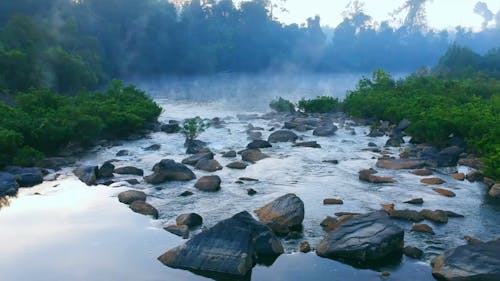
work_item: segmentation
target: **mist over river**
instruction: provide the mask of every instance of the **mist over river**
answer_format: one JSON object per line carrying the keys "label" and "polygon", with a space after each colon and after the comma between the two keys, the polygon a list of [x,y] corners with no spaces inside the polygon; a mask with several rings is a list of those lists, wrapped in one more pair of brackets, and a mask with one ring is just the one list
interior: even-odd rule
{"label": "mist over river", "polygon": [[[21,189],[18,196],[4,201],[0,213],[0,279],[8,281],[27,280],[166,280],[181,281],[210,279],[185,271],[165,267],[157,259],[162,253],[186,241],[162,229],[165,225],[174,224],[178,214],[193,212],[201,214],[205,228],[244,210],[251,212],[286,193],[294,193],[304,201],[303,239],[282,241],[286,252],[271,265],[258,265],[253,269],[251,280],[347,280],[381,280],[380,271],[391,271],[391,276],[382,280],[433,280],[428,261],[445,250],[464,244],[463,236],[469,235],[485,241],[500,237],[498,214],[500,206],[489,203],[483,183],[453,180],[448,169],[435,169],[433,175],[446,181],[441,187],[454,191],[456,198],[445,198],[420,182],[420,177],[403,170],[378,169],[381,174],[395,178],[396,182],[389,184],[375,184],[359,181],[358,170],[374,167],[379,154],[366,149],[370,141],[382,148],[389,137],[368,138],[369,127],[352,125],[349,120],[335,120],[339,129],[333,137],[314,137],[310,131],[297,133],[304,141],[317,141],[322,148],[295,147],[290,143],[278,143],[262,150],[271,157],[250,165],[244,170],[235,170],[224,167],[235,159],[221,158],[221,153],[230,150],[242,151],[249,142],[247,132],[249,124],[262,128],[263,139],[267,139],[271,129],[282,127],[281,119],[254,118],[269,111],[268,102],[279,96],[296,102],[301,98],[328,94],[342,99],[348,89],[353,89],[362,74],[328,75],[266,75],[242,76],[224,74],[216,76],[193,78],[168,78],[133,81],[150,95],[164,109],[159,121],[165,122],[198,116],[211,119],[218,116],[225,124],[222,128],[210,127],[198,137],[206,143],[224,169],[213,173],[192,169],[197,178],[214,173],[222,179],[221,191],[206,194],[194,188],[194,182],[172,182],[156,185],[147,184],[138,176],[116,175],[111,186],[87,187],[72,175],[70,166],[58,172],[61,177],[31,188]],[[436,235],[410,232],[411,222],[394,220],[405,232],[405,245],[416,246],[425,252],[420,261],[404,257],[400,262],[379,268],[359,269],[309,253],[297,253],[300,242],[307,241],[315,248],[325,234],[319,223],[336,212],[367,212],[377,210],[385,203],[393,203],[402,209],[442,209],[462,214],[465,218],[451,218],[447,224],[436,224],[426,221],[435,231]],[[154,164],[166,158],[179,162],[186,157],[183,135],[154,132],[139,140],[125,141],[119,146],[93,148],[79,159],[75,166],[83,164],[100,165],[109,159],[116,159],[115,166],[136,166],[149,174]],[[116,198],[117,194],[128,189],[139,189],[148,194],[148,202],[159,210],[159,220],[154,220],[132,212]],[[420,197],[426,202],[420,206],[408,206],[401,202]],[[343,200],[343,205],[323,205],[324,198],[338,198]],[[257,182],[235,183],[241,177],[257,178]],[[397,156],[404,148],[385,148],[393,156]],[[143,150],[154,144],[162,145],[159,151]],[[138,179],[140,184],[132,186],[123,180]],[[128,150],[130,155],[116,156],[119,150]],[[190,197],[178,197],[184,191],[194,192]],[[253,197],[247,194],[248,187],[258,192]],[[459,166],[458,171],[467,173],[468,167]],[[338,166],[324,161],[338,160]]]}

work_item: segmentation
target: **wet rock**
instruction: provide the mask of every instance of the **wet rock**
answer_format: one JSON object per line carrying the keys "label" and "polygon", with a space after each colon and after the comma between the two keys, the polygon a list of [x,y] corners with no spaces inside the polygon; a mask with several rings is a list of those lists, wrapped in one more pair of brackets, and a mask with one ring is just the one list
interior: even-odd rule
{"label": "wet rock", "polygon": [[494,185],[490,188],[488,192],[489,196],[496,198],[499,198],[500,200],[500,184],[496,184]]}
{"label": "wet rock", "polygon": [[460,154],[464,152],[464,148],[456,146],[452,146],[443,149],[437,153],[434,153],[430,151],[421,153],[420,157],[425,160],[426,165],[434,167],[445,167],[456,166],[459,158]]}
{"label": "wet rock", "polygon": [[98,168],[97,166],[81,166],[73,170],[74,175],[78,177],[80,181],[81,181],[90,186],[91,185],[95,185],[96,183]]}
{"label": "wet rock", "polygon": [[186,191],[182,192],[180,195],[179,193],[179,197],[185,197],[193,195],[194,193],[190,191]]}
{"label": "wet rock", "polygon": [[256,162],[269,157],[268,155],[261,152],[260,149],[248,149],[241,152],[242,160],[245,161],[252,162]]}
{"label": "wet rock", "polygon": [[449,250],[432,260],[432,275],[439,280],[453,281],[474,280],[489,281],[500,280],[500,240],[496,240],[488,242],[475,244],[464,245]]}
{"label": "wet rock", "polygon": [[454,197],[456,196],[454,192],[450,190],[439,188],[433,188],[434,191],[444,196],[449,197]]}
{"label": "wet rock", "polygon": [[[179,132],[181,129],[178,122],[174,122],[170,123],[170,122],[167,124],[162,124],[160,128],[161,131],[167,133],[167,134],[171,134]],[[173,121],[172,119],[171,121]]]}
{"label": "wet rock", "polygon": [[115,168],[113,173],[120,174],[135,175],[139,176],[143,176],[144,172],[143,170],[132,166],[125,166],[123,167]]}
{"label": "wet rock", "polygon": [[428,176],[433,174],[434,173],[430,170],[426,169],[419,169],[415,170],[409,172],[411,173],[418,176]]}
{"label": "wet rock", "polygon": [[206,152],[208,151],[203,151],[206,149],[207,143],[204,142],[199,140],[186,140],[184,144],[184,145],[186,148],[186,154],[196,154]]}
{"label": "wet rock", "polygon": [[130,204],[136,201],[146,201],[146,197],[147,197],[145,193],[141,191],[133,190],[130,190],[119,193],[118,196],[119,202],[126,204]]}
{"label": "wet rock", "polygon": [[280,242],[268,227],[261,223],[254,220],[248,212],[241,212],[230,218],[222,221],[218,223],[213,227],[196,235],[189,240],[185,244],[170,250],[158,258],[161,262],[169,267],[208,272],[214,272],[242,276],[246,275],[252,268],[259,258],[264,258],[267,256],[276,256],[282,254],[284,251]]}
{"label": "wet rock", "polygon": [[260,140],[262,137],[262,133],[258,131],[247,131],[248,138],[246,139],[253,140]]}
{"label": "wet rock", "polygon": [[433,211],[428,209],[424,209],[420,211],[420,213],[424,218],[432,221],[438,223],[447,223],[448,221],[448,216],[447,212],[441,210],[437,210]]}
{"label": "wet rock", "polygon": [[188,239],[189,237],[189,229],[187,225],[171,225],[164,227],[164,231],[165,230],[173,234],[181,237],[184,239]]}
{"label": "wet rock", "polygon": [[19,187],[31,187],[39,184],[43,182],[43,176],[47,172],[39,168],[33,167],[25,167],[9,166],[4,169],[4,171],[14,176],[16,180]]}
{"label": "wet rock", "polygon": [[368,147],[377,147],[377,145],[375,143],[371,142],[369,142],[368,145]]}
{"label": "wet rock", "polygon": [[454,173],[450,175],[452,176],[451,177],[455,179],[456,180],[463,181],[465,178],[465,174],[461,173]]}
{"label": "wet rock", "polygon": [[248,164],[241,162],[232,162],[225,166],[232,169],[247,169],[245,168],[249,165]]}
{"label": "wet rock", "polygon": [[324,160],[321,162],[326,163],[330,163],[335,165],[339,164],[339,161],[335,159],[333,160]]}
{"label": "wet rock", "polygon": [[311,247],[309,243],[307,242],[301,242],[299,247],[299,251],[303,253],[307,253],[311,251]]}
{"label": "wet rock", "polygon": [[405,255],[412,258],[416,259],[420,259],[423,255],[423,251],[415,247],[409,246],[405,246],[403,250],[404,255]]}
{"label": "wet rock", "polygon": [[205,152],[207,153],[203,153],[195,154],[184,159],[180,162],[183,164],[195,166],[199,161],[204,160],[210,160],[214,158],[214,154],[211,152]]}
{"label": "wet rock", "polygon": [[333,214],[338,217],[349,215],[359,215],[362,213],[352,212],[337,212]]}
{"label": "wet rock", "polygon": [[449,210],[445,211],[448,217],[451,218],[462,218],[465,216],[460,214],[459,214],[452,211],[447,211]]}
{"label": "wet rock", "polygon": [[129,154],[131,153],[127,150],[119,150],[116,154],[116,156],[120,157],[125,156],[131,155]]}
{"label": "wet rock", "polygon": [[358,172],[360,180],[365,181],[372,183],[393,183],[395,182],[393,178],[380,176],[375,175],[376,171],[375,170],[370,168],[371,169],[365,169]]}
{"label": "wet rock", "polygon": [[232,158],[237,156],[237,155],[236,151],[232,150],[230,151],[228,151],[222,154],[222,157],[228,158]]}
{"label": "wet rock", "polygon": [[103,165],[99,168],[98,173],[98,179],[107,178],[113,177],[113,172],[115,168],[115,166],[110,162],[112,161],[107,161],[103,163]]}
{"label": "wet rock", "polygon": [[415,222],[419,222],[423,220],[425,220],[424,219],[423,215],[418,212],[414,210],[391,210],[387,213],[389,213],[390,218],[397,219],[402,219],[411,221]]}
{"label": "wet rock", "polygon": [[395,136],[391,136],[387,141],[385,145],[385,147],[400,147],[404,142],[404,140],[402,136],[400,135],[393,135]]}
{"label": "wet rock", "polygon": [[151,145],[145,148],[143,148],[145,152],[146,151],[157,151],[161,149],[161,145],[159,144],[155,144]]}
{"label": "wet rock", "polygon": [[416,224],[412,226],[411,229],[412,232],[422,232],[431,234],[435,234],[433,230],[429,225],[425,224]]}
{"label": "wet rock", "polygon": [[270,143],[285,142],[295,142],[298,138],[298,136],[293,132],[289,130],[279,130],[270,134],[269,138],[268,136],[268,140]]}
{"label": "wet rock", "polygon": [[216,175],[211,175],[213,176],[204,176],[199,179],[195,184],[196,188],[202,191],[211,192],[219,191],[221,187],[221,181],[220,177]]}
{"label": "wet rock", "polygon": [[263,140],[254,140],[250,143],[246,145],[247,149],[264,148],[268,148],[273,146],[267,141]]}
{"label": "wet rock", "polygon": [[129,206],[131,210],[137,213],[149,216],[151,216],[155,219],[158,219],[159,214],[157,209],[155,208],[151,205],[143,201],[133,201]]}
{"label": "wet rock", "polygon": [[187,214],[182,214],[177,217],[176,219],[176,223],[178,226],[183,225],[185,225],[189,227],[190,228],[196,227],[202,225],[203,221],[203,218],[199,215],[195,213],[185,213]]}
{"label": "wet rock", "polygon": [[341,216],[338,218],[339,219],[328,216],[320,223],[320,225],[323,229],[326,232],[330,232],[338,228],[343,223],[348,221],[354,217],[354,215],[348,214],[346,215]]}
{"label": "wet rock", "polygon": [[468,157],[459,159],[458,162],[459,165],[470,167],[477,170],[484,170],[484,165],[479,157],[469,156]]}
{"label": "wet rock", "polygon": [[420,168],[424,165],[423,161],[416,160],[402,159],[382,159],[377,161],[376,166],[380,168],[399,170],[400,169],[416,169]]}
{"label": "wet rock", "polygon": [[483,179],[483,173],[480,171],[472,171],[468,173],[467,172],[466,179],[470,182],[482,181]]}
{"label": "wet rock", "polygon": [[314,129],[313,134],[313,135],[318,136],[322,136],[326,137],[329,136],[333,136],[338,129],[336,126],[332,125],[324,125],[326,126],[321,126]]}
{"label": "wet rock", "polygon": [[152,168],[154,173],[148,176],[144,177],[145,181],[150,184],[157,184],[162,183],[168,181],[188,181],[196,178],[195,174],[186,166],[173,160],[169,159],[163,159]]}
{"label": "wet rock", "polygon": [[195,168],[201,170],[203,170],[209,172],[214,172],[220,170],[224,169],[223,168],[219,162],[217,160],[213,159],[202,159],[196,164]]}
{"label": "wet rock", "polygon": [[406,201],[402,202],[404,203],[411,204],[420,205],[424,203],[424,200],[421,198],[416,198]]}
{"label": "wet rock", "polygon": [[373,261],[401,254],[403,250],[404,238],[404,231],[388,219],[388,216],[383,210],[363,215],[357,216],[342,224],[336,230],[329,232],[316,249],[316,253],[322,257],[351,260],[359,262]]}
{"label": "wet rock", "polygon": [[293,145],[296,147],[304,147],[317,148],[321,148],[321,144],[320,146],[316,141],[309,141],[305,142],[300,142]]}
{"label": "wet rock", "polygon": [[339,199],[331,198],[327,198],[323,200],[323,204],[326,205],[338,205],[343,204],[343,201]]}
{"label": "wet rock", "polygon": [[291,231],[286,235],[285,240],[297,240],[302,238],[303,236],[301,232],[295,231]]}
{"label": "wet rock", "polygon": [[12,196],[16,194],[19,188],[19,186],[14,175],[4,172],[0,172],[0,196],[8,195]]}
{"label": "wet rock", "polygon": [[445,181],[439,178],[424,178],[420,180],[420,182],[429,185],[439,185],[445,183]]}
{"label": "wet rock", "polygon": [[130,184],[133,185],[141,184],[140,183],[137,179],[128,179],[124,181],[128,183]]}
{"label": "wet rock", "polygon": [[265,222],[273,222],[279,225],[283,225],[291,228],[300,227],[304,218],[304,204],[302,200],[294,194],[290,193],[278,198],[255,211],[260,221]]}
{"label": "wet rock", "polygon": [[247,194],[251,196],[252,196],[258,193],[256,192],[258,191],[253,190],[255,189],[250,188],[248,189],[247,190]]}
{"label": "wet rock", "polygon": [[384,271],[379,274],[383,277],[388,277],[392,274],[391,273],[387,271]]}
{"label": "wet rock", "polygon": [[250,181],[255,182],[259,181],[258,179],[247,177],[240,177],[239,180],[244,181]]}
{"label": "wet rock", "polygon": [[467,235],[466,236],[465,234],[464,239],[468,244],[475,244],[484,243],[484,242],[474,237]]}
{"label": "wet rock", "polygon": [[397,131],[403,131],[409,127],[411,123],[408,119],[402,119],[395,128],[394,130]]}

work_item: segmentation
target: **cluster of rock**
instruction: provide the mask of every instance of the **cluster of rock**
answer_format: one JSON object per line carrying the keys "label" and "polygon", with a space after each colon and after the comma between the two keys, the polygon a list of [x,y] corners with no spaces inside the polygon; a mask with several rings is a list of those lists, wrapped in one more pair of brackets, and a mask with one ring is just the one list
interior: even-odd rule
{"label": "cluster of rock", "polygon": [[35,168],[29,168],[10,166],[5,168],[3,172],[0,172],[0,197],[5,196],[14,196],[18,191],[19,187],[30,187],[34,186],[43,182],[43,177],[49,172],[44,169],[33,167]]}

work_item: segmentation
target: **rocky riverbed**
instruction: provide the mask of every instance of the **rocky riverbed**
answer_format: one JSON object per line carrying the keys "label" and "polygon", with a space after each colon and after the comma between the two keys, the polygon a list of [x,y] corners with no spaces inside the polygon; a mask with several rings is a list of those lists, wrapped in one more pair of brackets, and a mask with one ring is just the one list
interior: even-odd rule
{"label": "rocky riverbed", "polygon": [[[63,251],[56,241],[68,246],[74,242],[74,255],[63,253],[70,260],[79,260],[85,269],[94,258],[81,244],[89,243],[96,249],[115,251],[106,258],[106,264],[133,268],[135,263],[144,274],[140,280],[161,280],[163,274],[173,280],[202,280],[208,271],[245,275],[243,279],[272,280],[317,280],[334,271],[346,280],[378,280],[383,273],[391,280],[432,280],[429,263],[447,250],[466,244],[465,237],[487,241],[499,238],[498,218],[499,206],[473,168],[459,165],[444,168],[440,161],[456,161],[453,155],[464,157],[456,150],[435,151],[410,145],[408,136],[389,137],[391,131],[375,132],[368,127],[339,115],[303,116],[265,115],[261,112],[243,112],[218,104],[175,103],[158,99],[165,111],[160,120],[163,124],[156,131],[135,140],[116,143],[104,143],[78,159],[74,165],[45,176],[49,180],[30,189],[21,188],[18,198],[3,199],[4,206],[0,211],[0,223],[10,230],[0,230],[0,239],[21,247],[8,247],[10,255],[20,258],[24,249],[35,248],[28,256],[44,252],[36,243],[36,230],[16,221],[16,215],[32,223],[29,211],[50,210],[45,217],[35,216],[38,220],[51,222],[43,232],[50,232],[41,240],[50,252],[50,246]],[[213,125],[198,138],[207,144],[194,156],[186,154],[183,135],[177,132],[176,122],[195,116],[209,119]],[[234,253],[240,262],[231,266],[229,255],[221,271],[215,266],[203,267],[194,258],[217,259],[217,253]],[[11,276],[32,276],[19,264],[2,255],[1,271]],[[207,250],[194,257],[173,249],[187,241],[198,243]],[[86,280],[89,275],[37,267],[33,272],[51,272],[60,278],[64,272],[71,280]],[[115,279],[123,272],[110,273],[109,267],[101,266],[91,272]],[[299,253],[299,249],[306,251],[305,242],[320,255]],[[169,266],[194,270],[198,276],[182,270],[164,267],[160,261]],[[274,262],[264,261],[267,254],[280,255]],[[87,183],[99,185],[88,187],[76,181],[74,174]],[[136,212],[149,215],[150,219],[127,212],[128,207]],[[246,245],[240,240],[231,242],[230,237],[247,237]],[[352,232],[356,239],[368,239],[362,243],[352,243]],[[126,261],[121,255],[141,257]],[[435,259],[444,269],[445,258]],[[85,233],[96,236],[92,239],[81,238]],[[245,210],[232,221],[224,221]],[[255,245],[257,237],[268,237]],[[251,224],[251,231],[240,232]],[[63,261],[57,254],[53,261]],[[360,249],[359,244],[372,246]],[[62,175],[56,181],[54,173]],[[53,216],[61,220],[58,226]],[[117,220],[125,222],[118,227]],[[64,233],[56,240],[53,236]]]}

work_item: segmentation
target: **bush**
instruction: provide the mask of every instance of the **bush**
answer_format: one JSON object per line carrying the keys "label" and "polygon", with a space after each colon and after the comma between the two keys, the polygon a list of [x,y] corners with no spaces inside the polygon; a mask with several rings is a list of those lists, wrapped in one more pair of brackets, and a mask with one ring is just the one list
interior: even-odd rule
{"label": "bush", "polygon": [[189,118],[185,120],[182,129],[187,141],[190,141],[196,139],[199,135],[201,133],[205,131],[209,126],[209,124],[205,122],[199,117],[194,117],[196,118]]}
{"label": "bush", "polygon": [[17,151],[16,154],[13,159],[13,164],[19,166],[34,166],[37,161],[41,160],[44,156],[44,154],[37,150],[31,147],[27,146],[25,146]]}
{"label": "bush", "polygon": [[12,130],[0,128],[0,167],[1,167],[10,163],[17,150],[21,147],[23,142],[23,138],[21,134]]}
{"label": "bush", "polygon": [[280,97],[276,100],[271,101],[269,105],[271,109],[275,110],[277,112],[282,112],[286,113],[295,112],[295,105],[291,102],[287,100]]}
{"label": "bush", "polygon": [[298,108],[302,111],[308,113],[328,113],[338,111],[341,109],[340,104],[338,99],[328,96],[319,96],[313,99],[301,99],[298,104]]}

